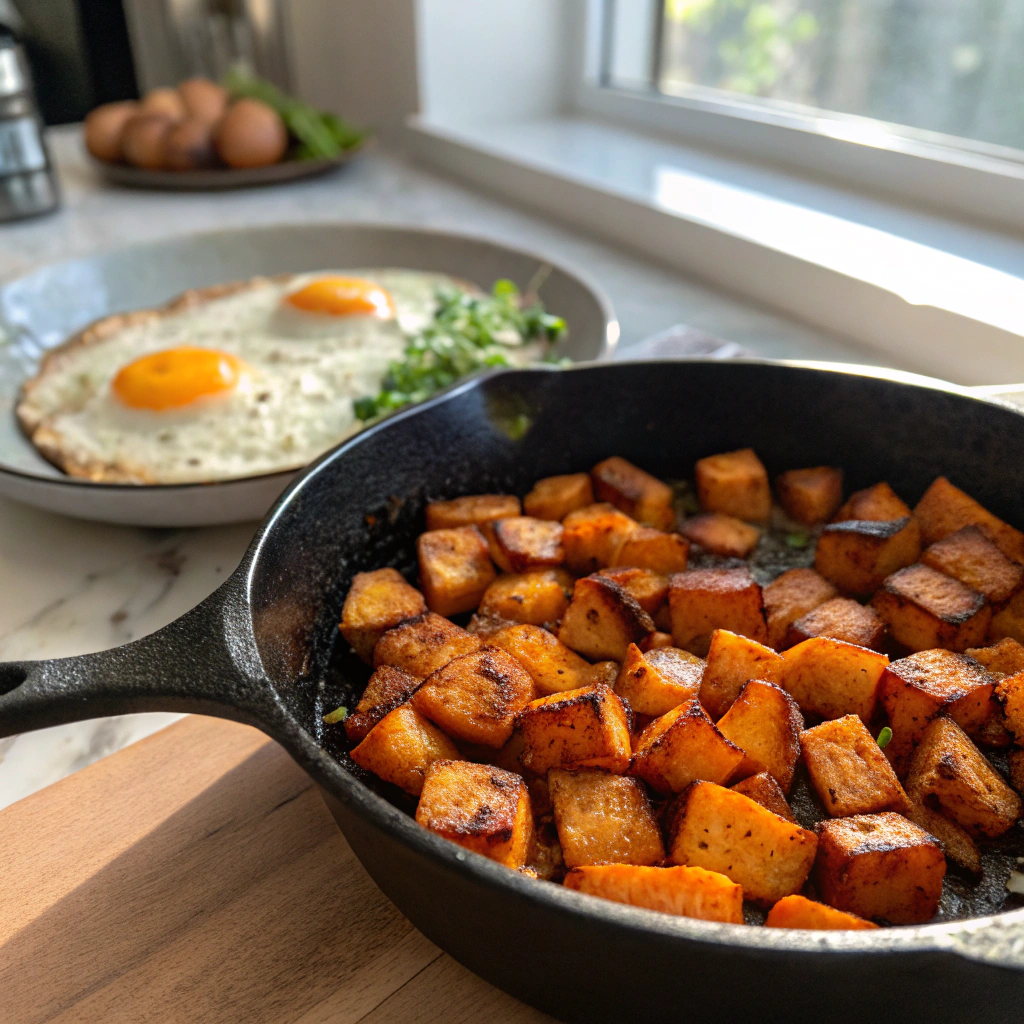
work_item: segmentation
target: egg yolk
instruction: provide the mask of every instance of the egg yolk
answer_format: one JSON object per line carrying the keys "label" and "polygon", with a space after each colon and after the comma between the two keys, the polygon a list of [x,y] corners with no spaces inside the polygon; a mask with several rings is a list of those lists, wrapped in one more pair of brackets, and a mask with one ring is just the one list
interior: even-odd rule
{"label": "egg yolk", "polygon": [[185,406],[199,399],[230,391],[236,387],[245,369],[245,364],[232,354],[212,349],[184,346],[161,351],[141,357],[121,368],[113,380],[112,389],[121,402],[132,408],[159,411]]}
{"label": "egg yolk", "polygon": [[297,290],[286,295],[284,300],[293,307],[306,312],[335,317],[360,316],[369,316],[385,319],[392,318],[395,314],[394,302],[388,292],[373,282],[365,279],[336,276],[325,276],[317,279]]}

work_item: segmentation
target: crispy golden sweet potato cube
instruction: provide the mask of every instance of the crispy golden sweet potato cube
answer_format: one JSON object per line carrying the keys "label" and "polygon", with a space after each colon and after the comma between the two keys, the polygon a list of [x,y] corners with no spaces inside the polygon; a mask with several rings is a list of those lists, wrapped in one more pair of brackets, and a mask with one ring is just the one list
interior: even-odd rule
{"label": "crispy golden sweet potato cube", "polygon": [[597,503],[572,512],[563,519],[563,544],[566,568],[578,575],[585,575],[616,564],[619,555],[625,543],[638,528],[638,524],[633,520],[607,503]]}
{"label": "crispy golden sweet potato cube", "polygon": [[733,569],[710,569],[690,570],[670,577],[669,606],[672,635],[677,646],[702,656],[707,654],[714,631],[720,629],[727,630],[763,644],[767,638],[761,589],[746,567]]}
{"label": "crispy golden sweet potato cube", "polygon": [[827,813],[834,818],[893,810],[907,815],[910,809],[906,793],[875,739],[858,716],[851,714],[838,719],[827,721],[802,733],[800,739],[804,759],[812,785]]}
{"label": "crispy golden sweet potato cube", "polygon": [[722,874],[697,867],[680,866],[664,867],[608,864],[573,868],[563,881],[566,887],[590,895],[651,910],[687,917],[743,925],[743,889]]}
{"label": "crispy golden sweet potato cube", "polygon": [[590,666],[590,676],[588,685],[604,684],[606,686],[614,688],[621,667],[619,662],[612,660],[596,662]]}
{"label": "crispy golden sweet potato cube", "polygon": [[502,575],[492,582],[482,596],[478,611],[481,616],[489,616],[516,622],[538,625],[557,622],[563,615],[571,597],[574,581],[572,577],[562,569],[554,568]]}
{"label": "crispy golden sweet potato cube", "polygon": [[759,680],[751,680],[745,684],[739,696],[716,725],[722,735],[742,750],[745,756],[736,773],[751,775],[766,771],[777,781],[784,792],[789,791],[800,752],[800,735],[804,727],[803,717],[794,699],[777,685]]}
{"label": "crispy golden sweet potato cube", "polygon": [[896,494],[888,483],[882,482],[867,488],[853,493],[846,502],[837,511],[833,521],[853,520],[870,521],[884,521],[901,519],[911,515],[911,509]]}
{"label": "crispy golden sweet potato cube", "polygon": [[999,681],[995,688],[995,695],[1003,706],[1007,728],[1012,733],[1017,744],[1024,747],[1024,673],[1019,673]]}
{"label": "crispy golden sweet potato cube", "polygon": [[816,636],[824,636],[878,651],[884,640],[886,629],[885,624],[873,609],[848,598],[836,597],[824,603],[794,622],[786,635],[785,646],[790,647]]}
{"label": "crispy golden sweet potato cube", "polygon": [[938,840],[948,860],[968,871],[976,875],[982,873],[982,862],[979,848],[970,835],[956,823],[925,804],[923,798],[911,793],[908,796],[911,808],[905,813],[906,817]]}
{"label": "crispy golden sweet potato cube", "polygon": [[939,647],[961,652],[982,642],[986,635],[991,619],[991,608],[982,595],[968,588],[958,581],[918,562],[888,577],[872,599],[872,605],[887,625],[892,638],[914,653]]}
{"label": "crispy golden sweet potato cube", "polygon": [[590,660],[611,660],[622,662],[630,643],[637,643],[654,630],[654,622],[630,594],[615,582],[607,577],[593,575],[576,581],[571,602],[564,615],[558,634],[561,642]]}
{"label": "crispy golden sweet potato cube", "polygon": [[743,887],[747,899],[772,903],[801,889],[814,864],[817,842],[815,834],[773,813],[743,794],[709,782],[697,781],[683,792],[669,809],[667,823],[669,859],[672,863],[698,866],[722,873]]}
{"label": "crispy golden sweet potato cube", "polygon": [[768,630],[768,645],[778,650],[783,650],[790,625],[822,604],[839,595],[835,587],[811,568],[796,568],[783,573],[763,589],[763,598]]}
{"label": "crispy golden sweet potato cube", "polygon": [[474,525],[478,526],[495,519],[521,515],[522,510],[519,499],[513,495],[493,494],[486,494],[461,497],[446,501],[429,502],[426,509],[426,523],[428,531],[455,528]]}
{"label": "crispy golden sweet potato cube", "polygon": [[485,646],[476,651],[462,656],[450,662],[429,676],[410,699],[414,707],[455,739],[498,748],[504,745],[511,735],[516,715],[525,708],[536,694],[531,676],[516,660],[496,646]]}
{"label": "crispy golden sweet potato cube", "polygon": [[616,567],[601,570],[597,575],[613,580],[635,599],[642,609],[653,618],[666,603],[668,592],[668,580],[666,576],[648,569],[636,567]]}
{"label": "crispy golden sweet potato cube", "polygon": [[778,682],[797,702],[803,712],[827,719],[838,718],[848,714],[856,714],[866,723],[870,722],[875,710],[882,675],[889,663],[886,655],[827,637],[814,637],[783,652],[784,664],[780,671]]}
{"label": "crispy golden sweet potato cube", "polygon": [[493,767],[460,760],[437,760],[432,763],[427,773],[415,815],[417,824],[465,848],[517,870],[526,865],[533,837],[533,818],[528,790],[521,776]]}
{"label": "crispy golden sweet potato cube", "polygon": [[555,769],[549,773],[548,780],[554,816],[565,864],[568,868],[605,863],[651,865],[664,861],[665,853],[661,833],[642,783],[633,777],[612,775],[598,769],[566,770]]}
{"label": "crispy golden sweet potato cube", "polygon": [[398,669],[383,665],[373,672],[355,709],[344,721],[344,728],[349,739],[353,742],[359,742],[389,713],[408,699],[421,682],[420,678]]}
{"label": "crispy golden sweet potato cube", "polygon": [[487,524],[489,545],[492,558],[502,571],[510,573],[522,573],[532,570],[559,567],[564,561],[564,551],[562,541],[563,528],[560,523],[524,516],[495,520]]}
{"label": "crispy golden sweet potato cube", "polygon": [[787,514],[794,520],[805,525],[812,526],[827,522],[842,504],[843,476],[842,470],[824,466],[792,470],[779,475],[776,482],[776,491],[780,503]]}
{"label": "crispy golden sweet potato cube", "polygon": [[560,521],[571,513],[594,503],[594,496],[590,476],[586,472],[548,477],[537,481],[532,489],[523,500],[523,509],[528,516],[540,519]]}
{"label": "crispy golden sweet potato cube", "polygon": [[926,547],[920,558],[922,563],[958,580],[967,587],[982,594],[990,602],[999,603],[1007,600],[1024,586],[1024,567],[1010,559],[976,526],[967,526]]}
{"label": "crispy golden sweet potato cube", "polygon": [[340,629],[345,639],[365,662],[372,663],[374,646],[384,632],[405,620],[421,615],[427,608],[422,594],[408,584],[397,570],[390,568],[355,574],[344,604]]}
{"label": "crispy golden sweet potato cube", "polygon": [[400,669],[420,678],[425,678],[455,658],[479,649],[482,645],[482,641],[439,615],[430,612],[404,622],[384,633],[374,648],[373,663],[376,668],[385,665]]}
{"label": "crispy golden sweet potato cube", "polygon": [[712,635],[707,655],[707,664],[701,684],[699,698],[710,714],[716,720],[722,717],[739,695],[745,684],[753,678],[776,683],[783,665],[782,657],[762,644],[725,629],[716,629]]}
{"label": "crispy golden sweet potato cube", "polygon": [[685,571],[687,567],[690,546],[689,541],[678,533],[662,531],[641,525],[624,542],[615,560],[615,565],[621,566],[645,568],[664,575]]}
{"label": "crispy golden sweet potato cube", "polygon": [[1024,794],[1024,748],[1015,747],[1008,752],[1008,760],[1010,781],[1014,789],[1020,794]]}
{"label": "crispy golden sweet potato cube", "polygon": [[1024,645],[1010,638],[1004,638],[992,646],[966,649],[965,654],[979,663],[990,673],[998,673],[1004,675],[1014,675],[1024,670]]}
{"label": "crispy golden sweet potato cube", "polygon": [[691,653],[669,646],[643,652],[634,644],[630,644],[615,684],[615,692],[626,701],[635,713],[657,717],[665,714],[682,703],[697,697],[704,668],[704,661]]}
{"label": "crispy golden sweet potato cube", "polygon": [[743,751],[723,736],[697,700],[690,700],[678,706],[649,724],[640,735],[635,747],[632,771],[657,791],[664,794],[680,792],[695,780],[701,779],[725,784],[735,773],[744,759]]}
{"label": "crispy golden sweet potato cube", "polygon": [[938,477],[923,495],[914,510],[914,515],[921,525],[922,537],[925,545],[930,545],[965,526],[975,525],[1008,557],[1017,562],[1024,562],[1024,534],[995,516],[967,494],[953,485],[944,477]]}
{"label": "crispy golden sweet potato cube", "polygon": [[792,929],[819,930],[866,930],[875,929],[879,926],[856,915],[837,910],[824,904],[810,900],[798,893],[785,897],[773,905],[765,920],[765,927]]}
{"label": "crispy golden sweet potato cube", "polygon": [[753,450],[749,448],[711,456],[698,460],[695,467],[695,480],[699,501],[704,511],[721,513],[752,522],[763,522],[769,518],[771,510],[771,493],[767,471]]}
{"label": "crispy golden sweet potato cube", "polygon": [[815,866],[815,878],[822,900],[837,909],[869,919],[882,919],[894,924],[917,924],[929,921],[937,910],[946,866],[942,848],[936,839],[895,811],[875,814],[832,819],[818,824],[818,854]]}
{"label": "crispy golden sweet potato cube", "polygon": [[737,518],[719,513],[704,513],[687,519],[680,528],[682,535],[708,552],[725,557],[749,558],[760,540],[761,530]]}
{"label": "crispy golden sweet potato cube", "polygon": [[349,754],[355,763],[411,794],[417,795],[421,792],[429,766],[437,759],[456,759],[460,756],[457,747],[448,736],[415,710],[408,702],[388,713]]}
{"label": "crispy golden sweet potato cube", "polygon": [[416,540],[421,584],[428,607],[437,614],[450,616],[475,609],[496,575],[484,537],[474,525],[425,532]]}
{"label": "crispy golden sweet potato cube", "polygon": [[613,456],[599,463],[591,470],[594,492],[598,501],[610,503],[640,524],[662,530],[671,530],[675,523],[672,491],[669,486],[623,458]]}
{"label": "crispy golden sweet potato cube", "polygon": [[785,795],[776,780],[765,771],[757,774],[749,776],[730,787],[734,792],[741,793],[767,809],[791,822],[796,822]]}
{"label": "crispy golden sweet potato cube", "polygon": [[1010,829],[1021,815],[1021,798],[1011,789],[961,728],[949,718],[939,717],[929,725],[912,757],[907,779],[908,790],[958,824],[971,836],[997,837]]}
{"label": "crispy golden sweet potato cube", "polygon": [[913,517],[895,520],[846,520],[826,525],[819,537],[815,557],[815,570],[842,591],[862,598],[874,593],[892,573],[915,562],[920,553],[920,530]]}
{"label": "crispy golden sweet potato cube", "polygon": [[524,767],[540,776],[553,768],[603,768],[615,774],[622,774],[629,768],[631,755],[629,720],[621,699],[606,685],[594,685],[541,697],[531,702],[517,717],[517,726],[524,740],[524,749],[520,759]]}

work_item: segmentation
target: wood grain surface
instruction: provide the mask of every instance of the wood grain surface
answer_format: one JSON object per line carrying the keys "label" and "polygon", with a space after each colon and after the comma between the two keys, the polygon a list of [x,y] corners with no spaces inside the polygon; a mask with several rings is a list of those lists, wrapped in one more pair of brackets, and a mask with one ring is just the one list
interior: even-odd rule
{"label": "wood grain surface", "polygon": [[312,783],[276,744],[246,726],[192,716],[0,812],[0,1020],[7,1024],[50,1022],[249,1022],[459,1024],[478,1021],[536,1024],[552,1020],[479,980],[426,940],[375,887],[350,850]]}

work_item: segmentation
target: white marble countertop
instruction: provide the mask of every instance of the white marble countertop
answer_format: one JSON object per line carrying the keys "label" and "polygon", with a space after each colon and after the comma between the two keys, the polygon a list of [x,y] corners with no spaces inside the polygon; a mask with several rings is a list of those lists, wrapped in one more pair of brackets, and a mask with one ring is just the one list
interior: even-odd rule
{"label": "white marble countertop", "polygon": [[[672,324],[684,322],[766,356],[877,362],[877,355],[792,322],[587,237],[476,193],[385,153],[373,153],[332,177],[268,189],[209,194],[136,192],[103,186],[84,158],[74,128],[51,132],[51,144],[64,189],[64,209],[41,219],[0,226],[0,283],[43,264],[128,244],[201,230],[272,223],[354,220],[469,230],[565,259],[587,271],[605,286],[620,316],[623,349]],[[62,656],[99,650],[145,635],[172,620],[210,593],[235,568],[253,532],[254,524],[178,532],[130,529],[79,522],[0,500],[0,655],[0,660]],[[174,715],[144,715],[98,720],[0,740],[0,806],[4,806],[168,723]]]}

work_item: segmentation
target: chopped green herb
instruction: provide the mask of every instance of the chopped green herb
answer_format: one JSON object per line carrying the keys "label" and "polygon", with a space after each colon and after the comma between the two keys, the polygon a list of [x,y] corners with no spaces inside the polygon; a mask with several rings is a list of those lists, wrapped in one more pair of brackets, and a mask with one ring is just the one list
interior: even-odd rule
{"label": "chopped green herb", "polygon": [[330,725],[337,724],[342,722],[348,717],[348,710],[346,706],[341,706],[323,717],[323,723]]}
{"label": "chopped green herb", "polygon": [[877,743],[880,749],[884,749],[890,742],[893,736],[893,732],[891,728],[886,726],[881,729],[877,739]]}
{"label": "chopped green herb", "polygon": [[791,533],[786,536],[785,542],[788,547],[795,549],[802,549],[808,546],[810,539],[806,534],[798,533]]}

